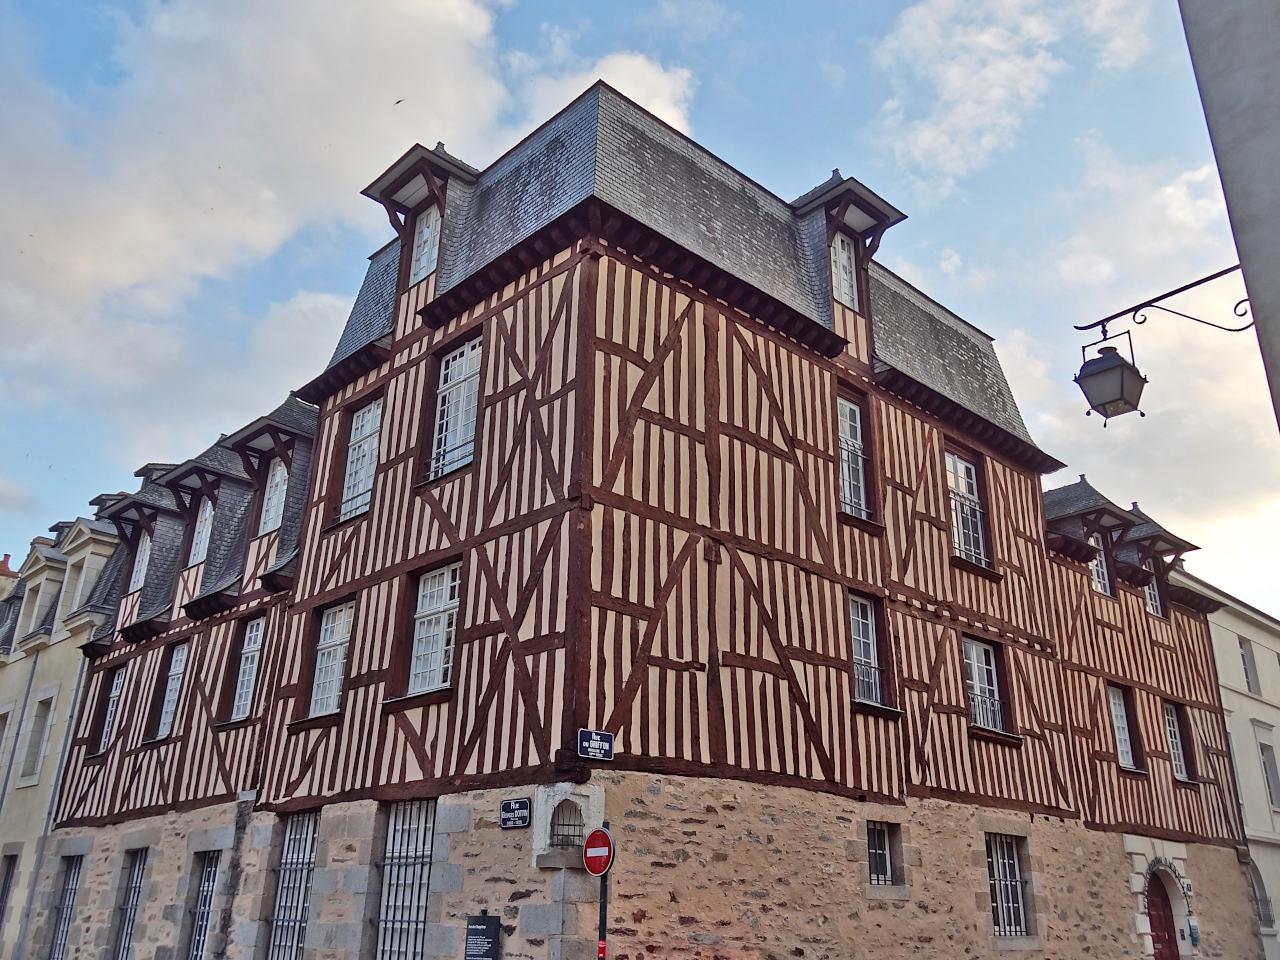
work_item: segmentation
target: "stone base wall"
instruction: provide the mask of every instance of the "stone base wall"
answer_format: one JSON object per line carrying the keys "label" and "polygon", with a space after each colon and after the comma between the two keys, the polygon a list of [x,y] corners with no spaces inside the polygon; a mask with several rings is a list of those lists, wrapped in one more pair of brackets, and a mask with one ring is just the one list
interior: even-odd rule
{"label": "stone base wall", "polygon": [[[599,882],[581,869],[580,851],[550,845],[550,809],[566,796],[580,803],[588,830],[607,818],[618,845],[608,915],[610,959],[689,958],[703,960],[842,960],[850,956],[1002,958],[1134,958],[1152,955],[1143,899],[1145,880],[1155,870],[1182,896],[1174,902],[1184,956],[1261,960],[1262,950],[1245,872],[1233,849],[1087,830],[1077,821],[929,800],[885,807],[808,791],[715,779],[598,772],[589,784],[474,791],[446,796],[437,803],[424,957],[462,960],[467,916],[485,911],[501,919],[505,960],[587,960],[596,956]],[[27,953],[13,960],[46,958],[64,855],[85,855],[67,958],[109,957],[117,926],[126,852],[141,845],[149,848],[146,884],[134,931],[133,960],[186,960],[199,852],[219,849],[219,876],[205,958],[259,960],[267,955],[283,821],[242,802],[109,827],[55,832],[31,922]],[[376,955],[386,809],[372,800],[328,805],[321,810],[304,943],[306,960],[368,960]],[[985,838],[987,833],[1013,836],[1029,909],[1025,936],[994,935]],[[891,840],[892,877],[870,882],[866,821],[882,821]],[[528,829],[501,829],[501,800],[531,796],[535,813]],[[1202,942],[1192,947],[1189,918],[1194,915]]]}

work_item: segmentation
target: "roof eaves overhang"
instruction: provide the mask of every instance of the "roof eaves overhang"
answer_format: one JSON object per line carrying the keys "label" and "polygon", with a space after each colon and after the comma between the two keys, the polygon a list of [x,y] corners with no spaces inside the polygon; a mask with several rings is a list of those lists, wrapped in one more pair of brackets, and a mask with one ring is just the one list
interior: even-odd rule
{"label": "roof eaves overhang", "polygon": [[1063,468],[1065,464],[1035,446],[895,368],[886,366],[873,376],[877,383],[906,400],[932,412],[966,432],[970,436],[984,443],[1008,457],[1014,463],[1041,474],[1047,474]]}
{"label": "roof eaves overhang", "polygon": [[849,341],[827,326],[672,241],[651,228],[595,198],[588,198],[512,247],[423,306],[417,312],[427,327],[437,329],[565,248],[577,244],[580,252],[595,244],[600,253],[635,257],[774,329],[829,358],[841,354]]}
{"label": "roof eaves overhang", "polygon": [[304,401],[318,405],[343,387],[387,361],[390,356],[390,334],[366,344],[348,356],[335,363],[296,391],[296,395]]}
{"label": "roof eaves overhang", "polygon": [[454,178],[470,183],[476,181],[476,172],[448,157],[416,143],[362,191],[362,195],[382,204],[398,204],[394,196],[424,168],[430,169],[432,173],[445,179]]}
{"label": "roof eaves overhang", "polygon": [[907,219],[907,215],[866,186],[854,178],[849,177],[805,202],[802,206],[794,207],[796,214],[802,216],[820,207],[827,207],[838,202],[846,195],[850,196],[852,202],[877,224],[882,231]]}

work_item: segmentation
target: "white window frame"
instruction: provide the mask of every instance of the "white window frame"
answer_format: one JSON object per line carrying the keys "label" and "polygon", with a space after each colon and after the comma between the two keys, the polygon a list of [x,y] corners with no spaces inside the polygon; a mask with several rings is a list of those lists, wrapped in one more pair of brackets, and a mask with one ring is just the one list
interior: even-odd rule
{"label": "white window frame", "polygon": [[345,520],[368,510],[371,502],[371,494],[380,452],[380,434],[384,400],[379,396],[352,414],[347,449],[347,457],[339,516],[339,520]]}
{"label": "white window frame", "polygon": [[288,469],[283,460],[277,457],[272,459],[268,467],[264,486],[261,513],[258,530],[259,536],[279,528],[282,523],[289,476]]}
{"label": "white window frame", "polygon": [[196,508],[195,519],[187,565],[191,566],[204,561],[207,556],[214,513],[214,503],[209,497],[201,496]]}
{"label": "white window frame", "polygon": [[1127,699],[1125,689],[1115,684],[1107,684],[1106,689],[1117,753],[1117,759],[1122,767],[1132,770],[1138,769],[1132,736]]}
{"label": "white window frame", "polygon": [[141,588],[145,582],[146,575],[149,562],[151,547],[151,535],[144,529],[140,529],[135,550],[131,572],[129,591],[131,593]]}
{"label": "white window frame", "polygon": [[450,687],[453,650],[461,592],[461,563],[455,563],[421,575],[418,580],[418,596],[413,628],[413,637],[407,693],[411,695]]}
{"label": "white window frame", "polygon": [[1103,536],[1099,533],[1094,533],[1088,541],[1096,548],[1095,556],[1089,561],[1089,565],[1093,590],[1107,596],[1113,596],[1113,592]]}
{"label": "white window frame", "polygon": [[111,672],[109,677],[104,678],[104,686],[109,683],[105,692],[106,698],[101,732],[97,746],[97,753],[105,752],[109,747],[119,709],[119,702],[123,691],[125,680],[125,668],[121,666],[116,668]]}
{"label": "white window frame", "polygon": [[1024,937],[1031,933],[1024,882],[1021,871],[1021,848],[1026,838],[1005,834],[986,833],[985,838],[994,935],[998,937]]}
{"label": "white window frame", "polygon": [[1261,763],[1270,806],[1275,810],[1280,810],[1280,769],[1277,765],[1275,750],[1271,743],[1259,742]]}
{"label": "white window frame", "polygon": [[1144,591],[1146,607],[1149,613],[1158,617],[1165,617],[1165,608],[1155,564],[1152,560],[1148,559],[1142,563],[1143,569],[1152,573],[1152,579],[1144,586]]}
{"label": "white window frame", "polygon": [[994,645],[966,636],[963,640],[963,655],[966,685],[970,701],[970,722],[979,727],[1000,732],[1006,732],[1005,707],[1001,694],[999,681],[998,654]]}
{"label": "white window frame", "polygon": [[832,281],[832,295],[835,300],[856,311],[860,310],[857,279],[857,259],[856,242],[843,232],[837,231],[833,237],[830,247],[830,258]]}
{"label": "white window frame", "polygon": [[317,641],[309,715],[316,716],[334,713],[340,709],[345,667],[354,617],[355,601],[348,601],[323,610],[320,631]]}
{"label": "white window frame", "polygon": [[955,554],[968,561],[988,567],[992,564],[987,551],[983,518],[984,510],[981,498],[977,463],[951,451],[947,451],[945,457],[948,487],[951,504],[951,526],[953,549]]}
{"label": "white window frame", "polygon": [[442,218],[438,205],[433,204],[417,215],[414,222],[414,239],[410,263],[409,286],[414,285],[429,276],[437,268],[439,251]]}
{"label": "white window frame", "polygon": [[189,651],[189,644],[185,641],[172,645],[168,653],[168,661],[160,709],[154,739],[163,739],[171,734],[179,700]]}
{"label": "white window frame", "polygon": [[475,434],[479,397],[482,338],[477,336],[441,357],[436,407],[432,432],[432,451],[428,474],[429,479],[437,478],[472,462],[474,456]]}
{"label": "white window frame", "polygon": [[245,626],[240,652],[236,683],[234,691],[232,707],[229,719],[233,721],[246,719],[251,712],[262,643],[267,618],[263,616],[249,621]]}
{"label": "white window frame", "polygon": [[883,704],[883,676],[879,661],[878,639],[875,606],[871,599],[850,590],[849,605],[854,671],[854,699],[860,702],[878,704]]}
{"label": "white window frame", "polygon": [[1187,761],[1186,746],[1183,741],[1181,718],[1178,705],[1167,701],[1162,704],[1163,717],[1169,746],[1170,758],[1175,778],[1181,781],[1191,782],[1190,769]]}
{"label": "white window frame", "polygon": [[866,460],[863,443],[863,411],[860,404],[843,396],[837,396],[837,418],[839,449],[840,493],[840,507],[842,511],[863,518],[869,517],[866,478]]}

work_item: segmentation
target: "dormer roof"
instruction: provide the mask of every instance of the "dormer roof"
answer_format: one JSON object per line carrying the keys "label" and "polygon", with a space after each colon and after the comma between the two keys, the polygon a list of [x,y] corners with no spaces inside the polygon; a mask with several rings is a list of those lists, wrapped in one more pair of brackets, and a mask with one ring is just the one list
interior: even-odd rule
{"label": "dormer roof", "polygon": [[1153,556],[1179,555],[1198,548],[1193,544],[1169,532],[1134,505],[1129,509],[1124,508],[1105,497],[1081,474],[1078,482],[1043,492],[1046,522],[1051,529],[1086,539],[1094,532],[1108,532],[1119,546],[1118,558],[1138,564]]}
{"label": "dormer roof", "polygon": [[250,422],[240,429],[224,437],[219,445],[229,450],[246,449],[265,453],[274,449],[273,433],[276,437],[314,437],[318,422],[318,407],[299,399],[296,394],[291,392],[287,400],[269,413]]}

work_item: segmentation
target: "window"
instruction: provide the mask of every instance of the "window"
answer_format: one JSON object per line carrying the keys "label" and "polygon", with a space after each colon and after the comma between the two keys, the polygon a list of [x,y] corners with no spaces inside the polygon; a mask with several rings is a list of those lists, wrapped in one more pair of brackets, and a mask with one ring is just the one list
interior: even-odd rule
{"label": "window", "polygon": [[19,858],[17,854],[10,854],[3,857],[3,861],[0,865],[0,926],[4,923],[6,910],[11,896]]}
{"label": "window", "polygon": [[1260,694],[1259,675],[1252,643],[1248,638],[1241,636],[1238,638],[1245,683],[1248,692],[1256,695]]}
{"label": "window", "polygon": [[432,205],[417,216],[414,228],[414,240],[410,266],[409,285],[416,284],[436,270],[438,255],[441,220],[441,214],[438,206]]}
{"label": "window", "polygon": [[1166,701],[1163,705],[1163,713],[1170,754],[1170,758],[1174,775],[1178,780],[1189,781],[1193,779],[1185,747],[1183,734],[1184,716],[1179,706]]}
{"label": "window", "polygon": [[1004,937],[1026,936],[1029,932],[1026,909],[1026,898],[1019,860],[1024,839],[1009,835],[988,833],[986,837],[986,852],[989,878],[994,935]]}
{"label": "window", "polygon": [[1155,616],[1164,617],[1165,613],[1159,578],[1156,573],[1154,561],[1148,560],[1143,563],[1143,568],[1153,574],[1152,579],[1144,586],[1145,601],[1148,612]]}
{"label": "window", "polygon": [[838,231],[833,238],[830,249],[833,298],[855,310],[859,309],[856,273],[856,248],[854,239]]}
{"label": "window", "polygon": [[197,507],[188,560],[188,565],[193,565],[204,561],[207,553],[214,510],[213,502],[208,497],[201,497]]}
{"label": "window", "polygon": [[576,802],[571,799],[563,799],[553,810],[550,825],[549,845],[554,848],[574,848],[581,847],[585,838],[585,822],[580,808]]}
{"label": "window", "polygon": [[168,664],[165,674],[163,691],[158,719],[154,735],[156,739],[167,737],[172,731],[177,706],[180,694],[189,645],[185,642],[172,645],[168,651]]}
{"label": "window", "polygon": [[480,376],[481,338],[476,338],[447,354],[441,359],[438,393],[429,476],[433,478],[441,476],[472,461]]}
{"label": "window", "polygon": [[53,698],[46,698],[37,702],[33,710],[28,731],[25,751],[19,775],[24,778],[36,776],[39,771],[44,750],[53,703]]}
{"label": "window", "polygon": [[996,650],[992,645],[966,637],[963,644],[966,683],[969,697],[971,722],[976,726],[998,731],[1005,729],[1003,704],[1000,695]]}
{"label": "window", "polygon": [[133,934],[142,888],[143,879],[147,858],[147,848],[142,848],[129,851],[126,856],[126,870],[120,905],[116,939],[113,955],[114,960],[129,960],[132,946]]}
{"label": "window", "polygon": [[260,617],[248,622],[242,639],[237,676],[230,719],[234,721],[247,718],[251,710],[263,634],[267,617]]}
{"label": "window", "polygon": [[53,932],[49,955],[49,960],[65,960],[69,929],[74,917],[74,907],[82,867],[83,857],[78,855],[62,857],[62,882],[52,924]]}
{"label": "window", "polygon": [[192,916],[189,948],[187,952],[187,960],[203,960],[208,934],[213,898],[216,888],[220,851],[214,850],[198,854],[195,859],[194,870],[199,879]]}
{"label": "window", "polygon": [[1134,732],[1129,709],[1129,691],[1116,685],[1107,684],[1107,693],[1117,750],[1117,758],[1121,766],[1131,769],[1137,769]]}
{"label": "window", "polygon": [[325,610],[322,616],[320,632],[317,645],[314,675],[309,715],[314,716],[338,711],[342,682],[355,605],[352,601]]}
{"label": "window", "polygon": [[98,753],[104,752],[109,746],[119,706],[119,701],[123,690],[125,678],[124,667],[118,667],[111,671],[104,682],[105,699],[103,703],[102,723],[97,748]]}
{"label": "window", "polygon": [[875,821],[867,821],[867,830],[869,881],[872,885],[891,885],[895,883],[895,872],[899,866],[895,863],[893,850],[899,825]]}
{"label": "window", "polygon": [[268,468],[267,478],[263,494],[263,499],[258,534],[262,535],[281,526],[288,484],[288,471],[283,461],[278,458],[273,458]]}
{"label": "window", "polygon": [[1107,559],[1105,541],[1101,534],[1094,533],[1088,541],[1095,547],[1097,552],[1089,564],[1093,589],[1098,592],[1111,597],[1113,592]]}
{"label": "window", "polygon": [[863,452],[862,409],[857,403],[843,397],[837,397],[837,409],[840,467],[840,510],[864,518],[868,517],[865,462],[866,458]]}
{"label": "window", "polygon": [[1276,754],[1272,745],[1268,743],[1260,743],[1260,749],[1261,759],[1270,806],[1274,809],[1280,809],[1280,770],[1277,766]]}
{"label": "window", "polygon": [[983,515],[976,465],[949,450],[946,454],[947,476],[951,502],[952,539],[954,552],[965,560],[985,566],[989,565],[984,538]]}
{"label": "window", "polygon": [[0,760],[2,760],[5,752],[7,732],[10,715],[8,711],[0,715]]}
{"label": "window", "polygon": [[390,808],[382,869],[382,894],[379,918],[377,960],[401,960],[424,955],[433,840],[434,802],[428,799],[395,803]]}
{"label": "window", "polygon": [[275,907],[270,923],[271,928],[267,960],[302,960],[312,878],[314,871],[318,813],[313,811],[287,816],[279,869]]}
{"label": "window", "polygon": [[878,648],[874,605],[869,599],[851,592],[849,596],[851,627],[853,644],[854,682],[855,699],[865,702],[880,704],[884,703],[883,696],[882,670],[878,662]]}
{"label": "window", "polygon": [[414,635],[409,675],[408,694],[414,694],[447,687],[450,683],[453,647],[459,601],[461,564],[456,564],[422,575],[419,579],[417,608],[414,620]]}
{"label": "window", "polygon": [[129,593],[141,588],[145,580],[151,549],[151,535],[145,530],[140,530],[138,537],[138,541],[136,546],[129,587]]}
{"label": "window", "polygon": [[1251,863],[1249,868],[1251,885],[1258,916],[1260,927],[1269,929],[1275,927],[1275,919],[1271,900],[1267,893],[1263,879],[1255,864]]}
{"label": "window", "polygon": [[346,468],[339,519],[345,520],[368,509],[370,503],[372,486],[379,453],[379,438],[382,410],[382,399],[378,398],[355,412],[351,419]]}

